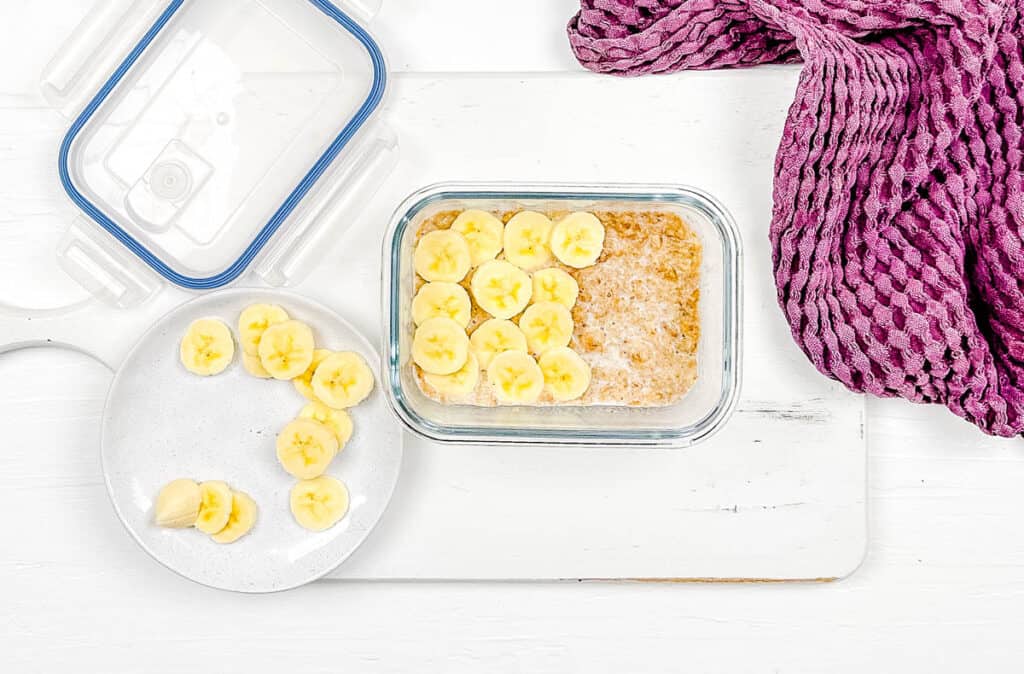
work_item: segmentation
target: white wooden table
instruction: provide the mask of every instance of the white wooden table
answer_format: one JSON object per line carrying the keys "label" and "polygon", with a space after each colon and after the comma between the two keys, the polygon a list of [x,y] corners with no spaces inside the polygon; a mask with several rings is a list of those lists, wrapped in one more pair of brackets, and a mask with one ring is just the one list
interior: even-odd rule
{"label": "white wooden table", "polygon": [[[68,351],[34,350],[0,356],[0,524],[0,671],[179,671],[189,665],[220,671],[437,671],[466,672],[667,671],[1008,671],[1020,662],[1024,549],[1016,519],[1024,504],[1021,442],[987,439],[942,411],[891,401],[869,402],[870,546],[866,563],[854,576],[837,584],[736,586],[609,584],[322,583],[280,596],[250,597],[211,592],[173,576],[149,561],[122,531],[110,509],[96,459],[99,415],[110,373],[95,361]],[[84,0],[0,2],[0,248],[0,289],[29,280],[32,306],[63,304],[78,291],[56,270],[25,264],[26,231],[56,239],[73,211],[39,155],[52,154],[66,123],[43,105],[36,84],[48,42],[54,49],[83,13]],[[401,80],[435,72],[562,72],[576,69],[562,30],[574,0],[389,0],[375,27]],[[731,75],[737,85],[762,83],[769,75],[753,71]]]}

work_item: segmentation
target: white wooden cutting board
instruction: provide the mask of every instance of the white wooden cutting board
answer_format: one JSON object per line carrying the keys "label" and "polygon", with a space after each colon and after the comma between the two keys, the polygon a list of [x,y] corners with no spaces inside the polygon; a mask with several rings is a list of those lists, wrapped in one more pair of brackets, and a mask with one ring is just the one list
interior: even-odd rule
{"label": "white wooden cutting board", "polygon": [[[797,77],[794,69],[778,68],[741,81],[738,73],[709,73],[622,81],[585,74],[510,75],[399,75],[394,78],[388,115],[401,143],[399,166],[364,210],[353,215],[350,229],[297,290],[334,307],[373,339],[380,339],[380,255],[383,233],[396,205],[409,193],[429,183],[446,180],[677,182],[694,185],[713,193],[733,212],[744,240],[745,300],[742,397],[736,413],[721,433],[689,450],[649,450],[442,446],[408,435],[402,475],[392,504],[378,530],[334,576],[369,579],[831,579],[846,575],[859,565],[866,545],[864,402],[814,372],[792,342],[774,300],[767,240],[773,153]],[[189,295],[169,288],[125,319],[131,335]],[[31,157],[45,178],[50,156]],[[3,301],[32,306],[31,300],[4,295]]]}
{"label": "white wooden cutting board", "polygon": [[[428,183],[444,180],[652,181],[688,183],[712,192],[733,212],[744,240],[745,297],[743,394],[736,414],[721,433],[696,447],[679,451],[443,446],[408,435],[403,473],[393,503],[378,532],[335,574],[342,578],[538,579],[623,578],[706,579],[811,579],[844,577],[859,565],[866,545],[866,461],[863,401],[815,373],[794,345],[775,302],[767,241],[774,150],[798,75],[794,69],[779,68],[753,82],[734,73],[710,73],[624,81],[589,75],[400,75],[394,79],[389,116],[399,136],[401,164],[354,227],[300,290],[331,302],[369,332],[379,335],[379,306],[355,298],[378,293],[377,255],[388,217],[406,194]],[[752,109],[773,114],[750,119]]]}

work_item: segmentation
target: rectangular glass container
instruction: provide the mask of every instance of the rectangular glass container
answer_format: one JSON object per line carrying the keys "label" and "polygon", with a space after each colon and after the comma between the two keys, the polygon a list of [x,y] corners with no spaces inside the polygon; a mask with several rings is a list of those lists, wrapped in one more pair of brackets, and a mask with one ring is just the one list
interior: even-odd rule
{"label": "rectangular glass container", "polygon": [[[691,187],[663,185],[539,185],[462,183],[433,185],[414,193],[398,208],[384,240],[383,261],[383,368],[388,398],[394,412],[409,429],[434,441],[476,444],[540,444],[602,446],[686,447],[711,435],[727,421],[738,397],[740,376],[741,244],[734,222],[728,212],[712,197]],[[703,248],[700,278],[698,377],[693,387],[676,403],[659,407],[595,406],[515,406],[481,407],[436,403],[418,388],[411,352],[414,327],[411,312],[415,281],[413,257],[417,229],[424,220],[441,211],[470,209],[493,211],[521,210],[655,210],[676,213],[699,235]]]}

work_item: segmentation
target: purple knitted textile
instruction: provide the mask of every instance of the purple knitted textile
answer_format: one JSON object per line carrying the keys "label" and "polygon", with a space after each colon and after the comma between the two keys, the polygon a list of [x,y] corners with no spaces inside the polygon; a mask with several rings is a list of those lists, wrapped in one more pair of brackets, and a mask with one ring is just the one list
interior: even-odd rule
{"label": "purple knitted textile", "polygon": [[802,61],[804,65],[776,159],[771,243],[778,297],[795,339],[816,367],[856,391],[943,405],[991,434],[1010,436],[1024,432],[1024,254],[1022,250],[1024,69],[1022,51],[1022,0],[936,0],[919,2],[882,0],[583,0],[582,12],[569,23],[570,41],[581,64],[597,72],[625,75]]}

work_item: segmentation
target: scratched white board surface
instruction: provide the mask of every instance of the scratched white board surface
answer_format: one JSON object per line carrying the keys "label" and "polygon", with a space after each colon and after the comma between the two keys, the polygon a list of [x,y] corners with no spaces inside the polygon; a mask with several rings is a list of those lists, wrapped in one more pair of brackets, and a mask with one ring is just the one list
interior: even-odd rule
{"label": "scratched white board surface", "polygon": [[[585,73],[395,74],[385,119],[398,135],[400,163],[364,211],[345,215],[354,221],[335,249],[298,290],[336,307],[374,339],[380,337],[380,251],[382,234],[395,206],[409,193],[429,183],[446,180],[593,182],[674,182],[694,185],[715,195],[733,212],[744,243],[743,393],[735,414],[718,435],[687,450],[568,449],[529,447],[440,446],[409,435],[405,469],[393,503],[377,532],[335,575],[342,578],[513,579],[613,578],[794,579],[843,577],[858,566],[866,546],[864,401],[816,375],[793,345],[775,305],[766,250],[773,154],[796,79],[795,68],[764,69],[755,81],[738,72],[695,73],[688,76],[617,80]],[[138,329],[184,298],[184,292],[169,290],[124,318],[117,340],[92,344],[96,331],[78,328],[78,314],[62,326],[81,347],[115,363]]]}
{"label": "scratched white board surface", "polygon": [[[777,69],[752,84],[739,73],[706,73],[691,77],[614,81],[586,74],[475,77],[470,75],[400,75],[395,78],[388,117],[399,136],[401,163],[337,252],[300,289],[311,294],[337,297],[336,307],[359,312],[360,323],[379,335],[379,307],[348,299],[349,269],[359,269],[358,290],[377,296],[377,268],[359,257],[378,250],[390,213],[405,195],[427,183],[445,180],[617,181],[690,183],[716,195],[733,213],[744,241],[743,393],[735,415],[718,435],[687,450],[656,450],[443,446],[409,435],[402,479],[380,529],[335,575],[348,578],[834,578],[850,573],[861,561],[866,544],[864,402],[816,374],[794,346],[776,306],[766,253],[773,153],[797,77],[793,69]],[[751,109],[762,111],[751,123]]]}
{"label": "scratched white board surface", "polygon": [[[717,196],[733,212],[743,241],[744,301],[741,398],[734,415],[716,436],[682,451],[597,448],[442,446],[408,434],[405,466],[392,504],[377,531],[335,575],[343,578],[460,579],[612,579],[616,578],[797,579],[840,578],[858,567],[866,546],[864,401],[814,373],[793,345],[775,306],[767,256],[748,252],[765,250],[774,146],[794,82],[793,69],[775,69],[753,86],[737,86],[741,73],[704,73],[695,77],[613,81],[586,74],[475,77],[464,75],[396,76],[389,120],[399,138],[401,163],[364,212],[349,214],[352,226],[298,290],[334,307],[380,342],[380,254],[384,230],[394,208],[410,192],[432,181],[468,179],[554,181],[666,181],[695,185]],[[89,308],[60,319],[51,335],[115,364],[143,327],[186,295],[169,289],[142,307],[92,321]],[[589,115],[585,130],[574,115],[551,114],[561,99]],[[748,112],[756,104],[764,109],[757,134],[749,134]],[[645,102],[644,124],[622,124],[640,100]],[[102,325],[123,325],[114,338],[103,337]]]}

